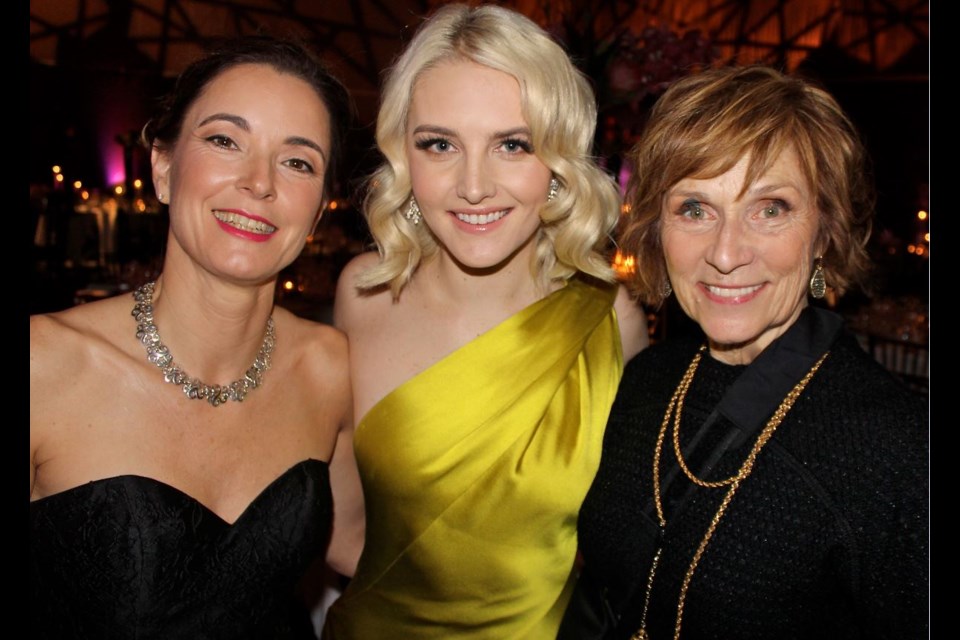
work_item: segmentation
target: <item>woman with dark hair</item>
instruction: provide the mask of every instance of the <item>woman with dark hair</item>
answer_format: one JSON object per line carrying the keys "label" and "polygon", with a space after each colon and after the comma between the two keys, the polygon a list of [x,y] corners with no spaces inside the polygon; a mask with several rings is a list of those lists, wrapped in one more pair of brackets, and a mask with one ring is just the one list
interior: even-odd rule
{"label": "woman with dark hair", "polygon": [[832,96],[812,83],[761,65],[708,70],[675,82],[659,100],[631,157],[637,169],[627,194],[631,207],[620,247],[637,257],[637,270],[629,285],[644,303],[656,306],[672,293],[701,331],[691,339],[667,337],[627,365],[605,434],[601,464],[580,513],[578,527],[585,568],[563,626],[562,638],[679,638],[745,640],[924,638],[927,630],[928,468],[926,404],[864,352],[838,315],[815,303],[831,288],[838,296],[864,281],[870,265],[865,247],[870,232],[874,201],[865,153],[853,125]]}
{"label": "woman with dark hair", "polygon": [[144,131],[158,200],[169,207],[170,223],[162,274],[133,293],[31,319],[30,481],[32,638],[313,638],[308,609],[295,601],[295,586],[313,560],[323,556],[340,573],[351,576],[363,541],[363,504],[352,449],[352,408],[346,340],[341,331],[297,317],[273,304],[278,273],[298,256],[328,202],[350,109],[347,91],[303,45],[262,35],[226,42],[189,66]]}

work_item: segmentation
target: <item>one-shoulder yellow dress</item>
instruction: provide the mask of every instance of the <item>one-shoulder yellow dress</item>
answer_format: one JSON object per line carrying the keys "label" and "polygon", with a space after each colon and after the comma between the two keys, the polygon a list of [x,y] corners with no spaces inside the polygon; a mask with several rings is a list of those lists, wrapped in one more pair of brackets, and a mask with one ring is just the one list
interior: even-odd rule
{"label": "one-shoulder yellow dress", "polygon": [[574,281],[536,302],[394,390],[373,407],[357,427],[354,442],[365,495],[367,519],[365,547],[355,576],[327,613],[324,640],[424,639],[554,639],[573,586],[578,511],[598,467],[605,425],[623,369],[622,349],[613,304],[616,288]]}

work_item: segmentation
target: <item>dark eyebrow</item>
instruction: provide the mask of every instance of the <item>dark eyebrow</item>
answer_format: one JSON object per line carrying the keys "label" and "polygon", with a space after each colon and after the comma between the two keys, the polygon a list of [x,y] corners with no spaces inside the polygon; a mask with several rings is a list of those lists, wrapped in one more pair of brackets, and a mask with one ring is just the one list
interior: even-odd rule
{"label": "dark eyebrow", "polygon": [[285,143],[291,145],[304,146],[315,150],[326,163],[327,160],[326,155],[321,147],[316,143],[310,139],[298,136],[285,138]]}
{"label": "dark eyebrow", "polygon": [[236,115],[224,113],[215,113],[203,119],[197,126],[200,127],[218,120],[224,120],[233,124],[243,130],[249,132],[250,128],[249,123],[243,118]]}
{"label": "dark eyebrow", "polygon": [[[223,120],[236,126],[246,132],[250,132],[250,126],[246,119],[236,115],[225,113],[216,113],[205,118],[196,126],[200,127],[215,121]],[[327,158],[321,146],[308,138],[300,136],[292,136],[284,139],[285,144],[308,147],[318,152],[326,163]]]}

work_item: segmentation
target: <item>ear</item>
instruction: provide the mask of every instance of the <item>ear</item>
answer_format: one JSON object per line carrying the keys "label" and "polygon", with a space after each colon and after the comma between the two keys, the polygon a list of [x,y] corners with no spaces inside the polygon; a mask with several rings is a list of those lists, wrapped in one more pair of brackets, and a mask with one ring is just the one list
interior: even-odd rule
{"label": "ear", "polygon": [[328,203],[325,198],[318,210],[309,235],[314,235],[314,234],[321,219],[328,206]]}
{"label": "ear", "polygon": [[151,157],[152,175],[155,192],[157,194],[165,194],[168,204],[171,199],[169,189],[169,179],[170,161],[168,152],[160,150],[155,144],[151,150]]}
{"label": "ear", "polygon": [[829,247],[829,239],[824,229],[821,227],[818,231],[816,239],[814,243],[815,252],[814,253],[815,257],[824,255]]}

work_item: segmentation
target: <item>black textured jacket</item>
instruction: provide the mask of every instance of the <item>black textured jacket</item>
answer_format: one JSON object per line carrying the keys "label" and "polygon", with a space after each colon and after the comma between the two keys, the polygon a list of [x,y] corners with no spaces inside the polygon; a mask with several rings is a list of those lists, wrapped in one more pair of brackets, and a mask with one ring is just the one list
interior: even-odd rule
{"label": "black textured jacket", "polygon": [[[867,354],[850,335],[841,332],[824,363],[758,457],[754,470],[738,489],[694,572],[683,611],[681,639],[689,640],[926,638],[928,625],[928,416],[926,401],[902,385]],[[616,637],[629,637],[638,627],[649,569],[655,550],[656,512],[653,505],[652,464],[657,435],[669,400],[701,342],[680,339],[649,347],[627,365],[607,428],[600,468],[579,515],[580,544],[587,569],[612,592],[614,600],[632,591]],[[663,556],[653,582],[648,629],[655,640],[673,638],[681,582],[727,489],[695,487],[677,468],[670,429],[663,445],[661,476],[667,498]],[[685,401],[680,440],[688,466],[700,471],[726,430],[723,418],[700,434],[701,426],[744,367],[724,365],[705,353]],[[719,480],[735,474],[756,440],[755,434],[725,452],[704,479]]]}

